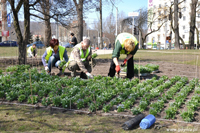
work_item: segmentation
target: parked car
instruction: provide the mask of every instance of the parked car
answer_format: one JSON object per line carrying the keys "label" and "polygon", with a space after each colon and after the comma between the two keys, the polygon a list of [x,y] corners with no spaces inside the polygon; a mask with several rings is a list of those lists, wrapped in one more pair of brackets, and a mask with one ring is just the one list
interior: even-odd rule
{"label": "parked car", "polygon": [[3,47],[17,47],[18,45],[16,41],[3,41],[5,42],[0,42],[0,46]]}
{"label": "parked car", "polygon": [[39,49],[45,47],[45,45],[40,41],[36,41],[31,44],[28,44],[27,47],[29,47],[33,45],[34,44],[36,44],[36,47]]}
{"label": "parked car", "polygon": [[62,46],[66,48],[72,48],[74,46],[69,43],[67,43],[62,45]]}

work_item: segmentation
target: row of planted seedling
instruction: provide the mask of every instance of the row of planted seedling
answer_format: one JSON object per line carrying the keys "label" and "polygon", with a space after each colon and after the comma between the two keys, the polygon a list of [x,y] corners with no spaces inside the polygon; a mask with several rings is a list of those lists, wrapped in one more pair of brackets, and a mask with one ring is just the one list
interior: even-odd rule
{"label": "row of planted seedling", "polygon": [[195,88],[195,82],[196,80],[194,79],[190,81],[189,84],[188,84],[185,86],[181,87],[180,91],[177,93],[176,94],[174,97],[174,99],[175,101],[170,103],[168,108],[165,110],[166,114],[165,118],[169,119],[170,118],[174,119],[176,114],[177,114],[177,112],[180,107],[185,101],[185,100],[190,92]]}
{"label": "row of planted seedling", "polygon": [[194,120],[194,116],[195,112],[198,108],[199,106],[200,108],[200,85],[198,81],[196,80],[197,87],[196,85],[195,89],[194,94],[191,99],[188,100],[186,104],[186,111],[182,111],[181,114],[181,116],[185,121],[190,122]]}
{"label": "row of planted seedling", "polygon": [[[135,115],[146,110],[147,106],[151,103],[151,107],[152,106],[154,107],[150,109],[150,113],[155,115],[155,112],[157,112],[161,110],[160,107],[163,103],[162,101],[161,103],[162,98],[161,96],[165,89],[167,89],[179,80],[182,78],[178,76],[176,76],[166,81],[159,85],[155,87],[151,90],[149,91],[151,92],[146,91],[143,97],[140,101],[138,107],[137,106],[132,109],[133,114],[135,114]],[[151,102],[156,98],[157,99],[161,99],[158,102],[154,103]]]}
{"label": "row of planted seedling", "polygon": [[[169,100],[170,100],[174,97],[175,93],[177,93],[181,88],[182,87],[188,82],[188,78],[184,77],[181,77],[181,78],[177,76],[171,79],[177,79],[175,80],[167,81],[168,85],[169,86],[165,86],[165,90],[166,89],[168,90],[164,93],[159,95],[159,94],[156,94],[160,96],[157,98],[160,99],[156,102],[150,104],[150,108],[151,107],[149,111],[149,113],[155,115],[155,116],[162,111],[164,107],[164,103],[165,103]],[[170,85],[175,84],[172,86]]]}
{"label": "row of planted seedling", "polygon": [[[137,74],[139,73],[137,72],[143,73],[141,74],[146,73],[151,73],[155,71],[159,70],[159,65],[151,64],[142,65],[134,64],[134,73]],[[122,71],[126,72],[127,71],[127,67],[126,66],[121,68],[124,70]]]}
{"label": "row of planted seedling", "polygon": [[[139,84],[139,79],[136,78],[132,80],[126,79],[97,76],[94,77],[94,79],[84,80],[77,78],[71,78],[65,77],[61,78],[57,76],[52,76],[45,74],[45,71],[38,73],[37,69],[35,68],[30,69],[30,66],[26,65],[10,67],[5,71],[9,74],[1,73],[0,80],[0,98],[3,98],[9,101],[17,100],[20,102],[26,102],[32,104],[40,102],[45,106],[51,105],[54,106],[68,108],[75,108],[79,109],[84,108],[88,108],[89,111],[101,110],[105,112],[110,112],[108,111],[113,110],[113,106],[117,106],[117,111],[120,112],[131,109],[133,114],[137,114],[146,110],[150,103],[150,108],[149,113],[155,115],[156,115],[162,111],[166,102],[173,99],[175,100],[166,110],[166,118],[174,118],[179,108],[183,103],[189,92],[193,90],[197,81],[197,79],[192,80],[186,85],[188,82],[188,78],[184,77],[176,76],[170,79],[169,80],[167,76],[163,76],[157,80],[155,76],[151,79],[148,79],[140,83]],[[188,101],[187,108],[189,109],[185,112],[182,112],[181,116],[186,120],[192,115],[199,105],[197,102],[199,102],[199,89],[195,89],[196,95],[192,97],[191,101]],[[139,100],[139,105],[135,106],[136,100]]]}

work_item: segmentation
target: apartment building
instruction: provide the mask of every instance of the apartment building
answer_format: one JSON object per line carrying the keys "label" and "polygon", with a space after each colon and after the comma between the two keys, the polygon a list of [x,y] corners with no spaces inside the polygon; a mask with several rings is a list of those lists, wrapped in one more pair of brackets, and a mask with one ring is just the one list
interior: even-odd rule
{"label": "apartment building", "polygon": [[[169,47],[169,42],[170,41],[166,40],[166,37],[170,36],[170,32],[172,33],[171,36],[171,43],[172,48],[173,48],[175,40],[173,30],[172,32],[171,25],[171,21],[169,18],[170,11],[170,7],[172,7],[172,13],[174,10],[174,6],[172,5],[174,1],[175,0],[148,0],[148,10],[150,10],[152,11],[151,15],[148,16],[148,22],[152,22],[152,26],[151,29],[148,26],[148,32],[150,32],[151,30],[156,30],[161,26],[159,30],[149,35],[147,39],[147,48],[160,49],[168,49]],[[184,41],[186,45],[189,43],[189,26],[190,22],[191,6],[191,0],[179,0],[179,11],[178,9],[179,15],[179,34],[180,36]],[[196,17],[197,15],[196,21],[196,25],[200,30],[200,11],[198,11]],[[195,32],[195,44],[196,42],[196,34]],[[173,15],[172,18],[173,20]]]}

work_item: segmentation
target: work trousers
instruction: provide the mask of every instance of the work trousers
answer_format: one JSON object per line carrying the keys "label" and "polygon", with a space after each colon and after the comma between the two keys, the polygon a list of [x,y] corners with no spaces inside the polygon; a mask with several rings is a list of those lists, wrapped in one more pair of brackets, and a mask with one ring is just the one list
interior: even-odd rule
{"label": "work trousers", "polygon": [[31,53],[28,53],[28,57],[31,58],[32,58],[32,54],[33,54],[34,58],[36,54],[36,53],[35,49],[31,55]]}
{"label": "work trousers", "polygon": [[[127,78],[132,79],[134,76],[134,62],[133,55],[127,62],[127,73],[126,71]],[[113,61],[112,59],[109,71],[108,76],[113,77],[114,77],[116,72],[115,68],[116,66],[114,62]]]}
{"label": "work trousers", "polygon": [[[61,60],[59,60],[53,56],[51,56],[48,61],[48,64],[49,72],[51,72],[52,67],[57,67],[58,69],[58,67],[61,62]],[[59,70],[62,71],[62,69]]]}
{"label": "work trousers", "polygon": [[[68,66],[69,71],[75,72],[74,73],[75,76],[77,74],[75,74],[77,70],[81,70],[80,69],[76,61],[70,61],[69,65]],[[89,66],[89,61],[85,60],[87,61],[84,61],[83,63],[85,67],[89,73],[92,71],[90,64]],[[80,78],[87,79],[87,77],[85,73],[83,72],[81,72],[80,77]]]}

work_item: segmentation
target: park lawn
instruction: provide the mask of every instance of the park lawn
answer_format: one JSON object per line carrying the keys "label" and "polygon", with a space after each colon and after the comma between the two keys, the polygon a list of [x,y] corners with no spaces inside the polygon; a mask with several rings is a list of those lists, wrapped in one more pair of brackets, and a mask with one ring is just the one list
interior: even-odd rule
{"label": "park lawn", "polygon": [[[182,64],[195,65],[200,66],[199,56],[200,54],[199,50],[138,50],[136,54],[134,56],[134,60],[137,61],[164,61],[176,63]],[[18,57],[18,47],[0,47],[0,58],[9,57]],[[97,59],[112,59],[112,55],[110,54],[105,54],[101,55],[98,55]],[[45,51],[45,48],[41,49],[38,49],[38,57],[41,57]],[[69,56],[71,54],[72,48],[66,48],[68,53]],[[122,60],[127,57],[125,56],[127,55],[122,55],[118,58],[121,60]]]}
{"label": "park lawn", "polygon": [[160,121],[156,121],[156,124],[162,124],[160,125],[168,124],[168,127],[163,127],[158,130],[153,128],[154,124],[150,129],[142,130],[138,125],[135,129],[129,130],[123,130],[121,126],[128,120],[132,118],[123,117],[105,116],[101,116],[93,114],[91,115],[81,114],[77,114],[71,111],[62,112],[58,110],[40,109],[36,109],[31,107],[11,105],[0,105],[0,133],[15,132],[54,132],[58,133],[75,132],[83,132],[94,133],[101,132],[105,133],[109,132],[116,133],[129,133],[133,132],[142,133],[152,133],[159,132],[166,133],[170,131],[181,131],[185,133],[191,132],[191,130],[195,132],[199,132],[198,125],[192,124],[187,123],[187,124],[182,123],[170,122]]}
{"label": "park lawn", "polygon": [[[140,61],[160,61],[176,63],[181,64],[195,65],[200,66],[200,59],[199,54],[200,56],[200,51],[198,50],[176,50],[178,51],[172,50],[138,50],[136,54],[134,56],[134,60],[139,62]],[[106,54],[102,55],[98,55],[97,59],[112,59],[112,55],[110,54]],[[124,60],[126,57],[127,56],[122,54],[119,58],[120,60]]]}
{"label": "park lawn", "polygon": [[[0,47],[0,56],[1,58],[6,57],[18,57],[18,50],[19,52],[18,47]],[[42,56],[44,53],[46,49],[47,48],[41,48],[43,49],[38,49],[38,56]],[[72,48],[66,48],[69,53],[68,52],[68,56],[70,52],[71,52]]]}

